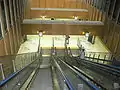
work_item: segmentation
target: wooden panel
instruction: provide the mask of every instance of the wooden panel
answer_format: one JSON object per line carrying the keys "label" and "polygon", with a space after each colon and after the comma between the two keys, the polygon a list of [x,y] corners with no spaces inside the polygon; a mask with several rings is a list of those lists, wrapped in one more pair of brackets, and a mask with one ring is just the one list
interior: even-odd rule
{"label": "wooden panel", "polygon": [[82,8],[82,4],[80,0],[78,0],[76,1],[77,5],[76,3],[77,7],[78,8]]}
{"label": "wooden panel", "polygon": [[5,55],[5,51],[4,42],[3,40],[0,40],[0,56],[4,56]]}
{"label": "wooden panel", "polygon": [[71,0],[70,3],[70,8],[76,8],[77,5],[76,0],[72,1],[74,0]]}
{"label": "wooden panel", "polygon": [[98,18],[99,12],[97,8],[96,12],[96,16],[95,20],[98,21]]}
{"label": "wooden panel", "polygon": [[87,9],[87,4],[83,2],[82,5],[82,7],[83,9]]}
{"label": "wooden panel", "polygon": [[[24,14],[24,18],[30,19],[30,18],[33,18],[34,15],[37,16],[36,18],[41,15],[38,15],[38,14],[40,11],[37,11],[38,10],[34,11],[34,12],[33,11],[31,12],[31,10],[30,10],[31,8],[78,8],[78,9],[82,9],[83,8],[83,9],[86,9],[86,7],[85,4],[79,0],[28,0],[26,7],[25,7],[25,14]],[[42,13],[42,15],[45,15],[45,13]],[[35,12],[37,11],[37,13],[34,13]],[[75,15],[75,12],[74,12],[74,15]],[[79,15],[81,16],[81,13]],[[84,17],[84,14],[83,14],[83,17]],[[68,11],[67,13],[69,13]],[[71,17],[72,15],[70,15]],[[46,11],[47,14],[47,11]],[[55,16],[55,14],[54,15]],[[42,11],[43,12],[43,11]],[[49,11],[48,11],[49,12]],[[33,12],[33,13],[32,13]],[[66,13],[66,12],[65,12]],[[78,13],[78,12],[77,13]],[[83,12],[84,13],[84,12]],[[63,14],[63,13],[62,13]],[[67,14],[68,15],[68,14]],[[86,16],[86,15],[85,15]],[[32,16],[32,17],[31,17]]]}
{"label": "wooden panel", "polygon": [[88,12],[73,12],[59,11],[43,11],[31,10],[31,18],[38,18],[43,15],[51,17],[71,17],[77,15],[75,16],[79,16],[83,18],[87,18],[88,16]]}
{"label": "wooden panel", "polygon": [[39,0],[39,8],[45,8],[46,6],[46,0]]}
{"label": "wooden panel", "polygon": [[102,12],[100,11],[99,15],[99,19],[97,20],[101,21],[102,16]]}
{"label": "wooden panel", "polygon": [[[66,25],[52,25],[52,30],[51,34],[58,34],[62,35],[66,34]],[[58,29],[58,27],[59,27],[59,28]],[[49,30],[49,32],[50,32],[50,31]]]}
{"label": "wooden panel", "polygon": [[11,50],[10,45],[8,33],[7,32],[4,38],[4,41],[6,45],[5,44],[7,51],[7,53],[5,54],[10,55],[11,54]]}
{"label": "wooden panel", "polygon": [[31,3],[31,8],[36,8],[34,7],[39,8],[46,8],[44,7],[50,8],[54,8],[52,7],[57,8],[85,8],[83,9],[87,8],[86,4],[83,2],[79,0],[32,0]]}
{"label": "wooden panel", "polygon": [[105,28],[104,26],[102,37],[104,37],[103,42],[106,43],[107,47],[109,48],[112,53],[117,53],[115,54],[120,55],[120,25],[116,25],[115,22],[108,20],[108,18],[106,18],[105,24]]}
{"label": "wooden panel", "polygon": [[64,0],[57,0],[58,2],[58,8],[64,8]]}
{"label": "wooden panel", "polygon": [[13,35],[13,30],[10,29],[9,31],[9,35],[11,42],[11,48],[13,52],[12,53],[12,54],[15,53],[15,48]]}
{"label": "wooden panel", "polygon": [[70,6],[69,0],[64,0],[64,8],[69,8]]}
{"label": "wooden panel", "polygon": [[58,7],[58,1],[57,0],[53,0],[52,5],[53,9],[54,8]]}
{"label": "wooden panel", "polygon": [[34,8],[38,8],[39,6],[39,0],[31,0],[31,7]]}
{"label": "wooden panel", "polygon": [[53,24],[52,26],[52,24],[46,25],[36,24],[32,25],[28,24],[27,25],[23,25],[22,33],[27,34],[37,34],[38,29],[39,30],[43,30],[47,33],[45,34],[51,34],[49,35],[53,34],[56,35],[56,34],[60,35],[61,34],[68,34],[66,33],[78,35],[84,31],[89,31],[95,34],[96,35],[100,35],[101,37],[103,27],[99,26],[93,26],[95,27],[90,26],[86,26],[85,24],[85,26],[75,25],[59,24],[61,25],[57,24]]}
{"label": "wooden panel", "polygon": [[46,8],[50,8],[51,7],[52,9],[52,3],[54,3],[50,0],[46,0]]}
{"label": "wooden panel", "polygon": [[[31,1],[31,2],[28,0],[28,1],[25,7],[25,13],[24,11],[25,15],[24,13],[24,18],[28,18],[29,19],[31,15],[30,9],[32,6],[32,2],[31,4],[32,0]],[[37,5],[37,7],[38,7],[38,6]]]}

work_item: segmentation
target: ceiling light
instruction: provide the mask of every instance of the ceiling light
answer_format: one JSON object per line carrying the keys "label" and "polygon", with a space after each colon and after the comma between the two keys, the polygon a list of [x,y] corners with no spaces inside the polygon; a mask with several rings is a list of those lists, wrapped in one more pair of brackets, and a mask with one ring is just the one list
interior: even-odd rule
{"label": "ceiling light", "polygon": [[78,18],[78,16],[75,16],[74,19],[77,20]]}
{"label": "ceiling light", "polygon": [[44,19],[45,19],[46,16],[41,16],[43,20]]}

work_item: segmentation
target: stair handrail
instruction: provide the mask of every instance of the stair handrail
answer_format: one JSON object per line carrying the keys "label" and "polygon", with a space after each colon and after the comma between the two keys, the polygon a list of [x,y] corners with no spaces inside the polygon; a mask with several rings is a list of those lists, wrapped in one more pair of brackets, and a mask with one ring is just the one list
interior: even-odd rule
{"label": "stair handrail", "polygon": [[21,72],[24,70],[36,61],[37,59],[33,61],[29,64],[24,67],[20,70],[15,72],[7,78],[1,81],[0,84],[0,88],[3,86],[16,76]]}

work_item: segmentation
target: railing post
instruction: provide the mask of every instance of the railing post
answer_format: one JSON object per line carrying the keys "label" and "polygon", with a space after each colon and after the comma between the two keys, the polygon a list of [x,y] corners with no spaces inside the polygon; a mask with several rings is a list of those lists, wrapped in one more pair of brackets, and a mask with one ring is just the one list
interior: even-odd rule
{"label": "railing post", "polygon": [[91,58],[91,54],[89,54],[89,60]]}
{"label": "railing post", "polygon": [[16,72],[15,60],[12,60],[13,68],[14,72]]}
{"label": "railing post", "polygon": [[53,42],[52,45],[54,49],[54,36],[52,39]]}
{"label": "railing post", "polygon": [[112,54],[111,53],[107,54],[109,55],[108,60],[111,60]]}
{"label": "railing post", "polygon": [[95,57],[95,53],[93,56],[93,61]]}
{"label": "railing post", "polygon": [[99,64],[100,55],[99,53],[97,61]]}
{"label": "railing post", "polygon": [[112,61],[114,56],[114,55],[112,53],[111,58]]}
{"label": "railing post", "polygon": [[35,52],[35,54],[35,59],[37,56]]}
{"label": "railing post", "polygon": [[26,54],[26,65],[30,64],[29,63],[29,60],[28,55],[30,54]]}
{"label": "railing post", "polygon": [[23,61],[24,61],[24,66],[26,66],[26,59],[27,59],[25,54],[25,57]]}
{"label": "railing post", "polygon": [[33,61],[33,53],[31,56],[31,60]]}
{"label": "railing post", "polygon": [[34,52],[34,61],[36,59],[35,54]]}
{"label": "railing post", "polygon": [[3,68],[3,64],[0,64],[0,66],[2,77],[3,81],[5,78],[5,76]]}
{"label": "railing post", "polygon": [[106,54],[104,57],[103,65],[104,63],[106,58]]}
{"label": "railing post", "polygon": [[30,64],[31,63],[30,58],[30,54],[28,54],[28,58],[27,56],[29,63],[27,64]]}
{"label": "railing post", "polygon": [[24,67],[23,62],[24,58],[22,59],[21,60],[21,69]]}

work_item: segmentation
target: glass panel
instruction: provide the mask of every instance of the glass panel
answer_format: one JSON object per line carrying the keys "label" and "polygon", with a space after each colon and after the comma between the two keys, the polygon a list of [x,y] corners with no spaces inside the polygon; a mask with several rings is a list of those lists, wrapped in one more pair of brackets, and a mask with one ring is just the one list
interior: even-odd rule
{"label": "glass panel", "polygon": [[7,31],[7,26],[5,13],[4,1],[1,1],[1,5],[2,13],[2,18],[5,31],[6,33]]}
{"label": "glass panel", "polygon": [[[110,0],[107,0],[103,3],[105,3],[104,7],[104,11],[107,12],[108,12],[110,3]],[[103,1],[104,1],[105,0],[103,0]],[[102,5],[101,6],[102,8]]]}
{"label": "glass panel", "polygon": [[120,5],[120,0],[116,0],[115,8],[114,11],[113,15],[113,19],[116,19],[119,11]]}
{"label": "glass panel", "polygon": [[14,11],[13,0],[11,0],[12,11],[13,15],[13,22],[15,26],[15,18]]}
{"label": "glass panel", "polygon": [[120,15],[119,13],[118,24],[120,24]]}
{"label": "glass panel", "polygon": [[0,24],[0,40],[2,36],[1,26],[1,22]]}
{"label": "glass panel", "polygon": [[[39,62],[39,55],[36,53],[30,53],[28,54],[24,54],[14,57],[15,58],[14,61],[15,59],[15,64],[16,70],[19,72],[13,73],[13,68],[5,65],[5,62],[4,64],[4,68],[3,66],[5,73],[5,77],[6,75],[8,76],[13,77],[11,80],[7,80],[6,84],[5,84],[0,88],[3,90],[20,90],[21,87],[25,82],[31,74],[32,72],[38,68],[40,60]],[[11,63],[10,66],[12,66],[12,62],[11,59],[7,60]],[[19,70],[17,70],[19,66],[20,64],[20,66]],[[3,61],[5,60],[0,60]],[[16,74],[17,73],[19,74]]]}
{"label": "glass panel", "polygon": [[11,26],[11,20],[10,13],[10,9],[9,0],[6,1],[8,11],[9,23]]}
{"label": "glass panel", "polygon": [[110,5],[108,13],[109,18],[112,14],[113,10],[113,8],[115,0],[110,0]]}
{"label": "glass panel", "polygon": [[15,0],[15,4],[16,16],[18,19],[18,10],[17,6],[18,4],[18,0]]}

